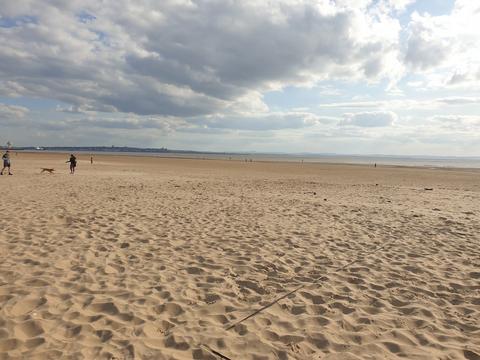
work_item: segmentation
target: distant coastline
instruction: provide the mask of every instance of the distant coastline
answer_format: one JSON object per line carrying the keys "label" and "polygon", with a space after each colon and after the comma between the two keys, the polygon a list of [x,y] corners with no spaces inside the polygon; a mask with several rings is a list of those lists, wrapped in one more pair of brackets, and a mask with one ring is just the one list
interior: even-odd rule
{"label": "distant coastline", "polygon": [[318,163],[361,164],[371,164],[397,166],[431,167],[440,168],[463,168],[480,169],[480,157],[429,156],[407,156],[372,154],[373,155],[349,155],[326,153],[312,154],[314,153],[299,153],[295,154],[281,153],[237,152],[217,152],[186,150],[175,150],[164,148],[147,148],[111,146],[49,147],[39,147],[28,146],[24,147],[12,147],[11,151],[46,152],[70,152],[92,154],[150,156],[207,159],[215,159],[247,161],[274,161]]}
{"label": "distant coastline", "polygon": [[[58,147],[38,147],[29,146],[25,147],[11,147],[11,150],[16,151],[32,151],[69,152],[81,152],[104,153],[142,153],[163,154],[167,153],[184,154],[211,154],[224,155],[226,154],[235,155],[242,154],[237,152],[213,152],[205,151],[183,150],[172,150],[165,148],[145,148],[121,146],[82,146],[70,147],[66,146]],[[0,147],[0,149],[8,149],[5,147]]]}

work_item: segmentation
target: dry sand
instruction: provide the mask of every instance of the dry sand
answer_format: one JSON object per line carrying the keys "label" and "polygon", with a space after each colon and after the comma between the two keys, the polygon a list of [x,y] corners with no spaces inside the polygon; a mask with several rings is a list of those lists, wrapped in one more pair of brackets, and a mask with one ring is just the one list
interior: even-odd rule
{"label": "dry sand", "polygon": [[[220,354],[232,359],[480,359],[480,172],[471,170],[449,170],[362,166],[170,159],[118,156],[95,156],[95,164],[90,166],[88,154],[80,157],[77,175],[68,174],[67,154],[20,154],[12,156],[14,176],[0,176],[1,199],[0,234],[0,359],[218,359]],[[297,287],[295,292],[239,324],[243,318]],[[40,166],[57,168],[54,175],[40,174]]]}

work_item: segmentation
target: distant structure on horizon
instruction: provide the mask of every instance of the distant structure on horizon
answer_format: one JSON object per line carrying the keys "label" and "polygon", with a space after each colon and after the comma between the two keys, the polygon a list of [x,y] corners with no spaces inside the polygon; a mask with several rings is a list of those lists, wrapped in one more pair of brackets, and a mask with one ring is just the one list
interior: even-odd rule
{"label": "distant structure on horizon", "polygon": [[[26,146],[24,147],[16,147],[15,150],[22,150],[53,151],[69,151],[92,152],[129,152],[152,153],[165,153],[170,151],[166,148],[139,148],[123,146],[121,147],[115,146],[109,147],[111,146],[54,146],[50,147],[32,146]],[[0,148],[4,148],[1,145]]]}

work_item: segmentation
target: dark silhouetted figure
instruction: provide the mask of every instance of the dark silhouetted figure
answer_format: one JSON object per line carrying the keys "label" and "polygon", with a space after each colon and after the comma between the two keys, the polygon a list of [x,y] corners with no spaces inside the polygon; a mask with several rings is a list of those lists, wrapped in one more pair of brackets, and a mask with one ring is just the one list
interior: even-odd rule
{"label": "dark silhouetted figure", "polygon": [[8,168],[8,175],[13,175],[11,172],[10,151],[8,150],[7,150],[2,157],[3,163],[3,167],[0,173],[0,175],[3,175],[3,170],[4,172],[5,168]]}
{"label": "dark silhouetted figure", "polygon": [[77,163],[76,157],[72,154],[71,153],[70,158],[68,161],[65,162],[70,163],[70,173],[73,174],[75,173],[75,170]]}

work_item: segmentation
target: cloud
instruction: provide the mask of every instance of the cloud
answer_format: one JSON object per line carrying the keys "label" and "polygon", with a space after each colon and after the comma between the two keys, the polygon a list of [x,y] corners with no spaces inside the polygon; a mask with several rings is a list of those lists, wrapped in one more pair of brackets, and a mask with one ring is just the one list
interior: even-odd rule
{"label": "cloud", "polygon": [[88,113],[88,108],[87,108],[83,106],[63,106],[57,105],[56,110],[58,112],[60,112],[72,114],[85,114],[87,111]]}
{"label": "cloud", "polygon": [[[170,127],[172,122],[171,119],[165,118],[155,118],[149,117],[145,118],[133,116],[118,119],[118,118],[111,119],[111,118],[101,117],[97,118],[93,117],[77,120],[70,120],[65,123],[70,127],[94,127],[108,129],[139,130],[137,129],[151,129],[166,130]],[[179,121],[173,121],[174,124],[179,125]]]}
{"label": "cloud", "polygon": [[[214,115],[203,117],[185,118],[157,116],[144,116],[133,114],[119,114],[111,115],[103,113],[80,111],[74,108],[67,108],[57,107],[57,113],[66,115],[54,120],[24,118],[21,123],[17,122],[19,126],[26,126],[31,129],[41,129],[49,131],[64,131],[69,130],[82,131],[89,129],[116,131],[136,130],[159,131],[166,133],[177,131],[182,132],[212,133],[235,131],[258,131],[263,132],[275,130],[296,129],[304,129],[321,124],[333,124],[338,122],[338,118],[318,115],[304,111],[249,113],[222,115]],[[18,112],[17,117],[23,116],[23,112]],[[29,111],[24,108],[19,108],[23,111]],[[2,114],[0,110],[0,120]]]}
{"label": "cloud", "polygon": [[410,109],[408,110],[417,109],[434,109],[443,106],[448,106],[465,105],[474,104],[472,105],[480,104],[480,97],[458,96],[453,96],[451,97],[437,98],[420,100],[406,99],[363,101],[342,102],[319,104],[316,108],[323,109],[390,109],[401,110]]}
{"label": "cloud", "polygon": [[405,62],[413,72],[424,74],[426,78],[425,87],[439,87],[480,86],[480,32],[478,32],[478,24],[480,20],[480,5],[477,1],[463,0],[456,0],[452,11],[450,15],[432,16],[427,13],[421,14],[414,12],[408,27],[408,38],[405,56]]}
{"label": "cloud", "polygon": [[409,33],[405,58],[406,63],[414,70],[427,70],[441,64],[446,61],[453,49],[454,42],[454,38],[448,34],[444,32],[444,28],[451,26],[445,19],[451,19],[447,17],[433,17],[427,14],[423,15],[413,12],[410,23],[408,27]]}
{"label": "cloud", "polygon": [[8,105],[0,103],[0,125],[6,125],[11,126],[20,125],[20,123],[29,111],[30,110],[22,106]]}
{"label": "cloud", "polygon": [[[191,117],[224,113],[244,97],[273,88],[311,84],[323,79],[350,78],[372,81],[399,76],[398,47],[399,22],[387,13],[378,16],[370,12],[370,0],[353,4],[349,2],[287,0],[265,3],[251,0],[232,2],[216,0],[145,2],[132,3],[125,0],[89,1],[73,1],[66,3],[45,0],[40,2],[18,1],[18,5],[2,4],[3,22],[14,25],[0,27],[0,76],[4,94],[56,99],[75,109],[87,108],[92,111],[121,112],[148,115]],[[35,19],[35,21],[21,21],[17,19]]]}
{"label": "cloud", "polygon": [[461,85],[466,85],[478,82],[480,82],[480,67],[477,68],[469,69],[456,70],[447,82],[448,85],[454,85],[452,86]]}
{"label": "cloud", "polygon": [[438,129],[438,128],[458,131],[477,132],[480,130],[480,116],[464,115],[436,115],[429,118],[428,121],[434,126]]}
{"label": "cloud", "polygon": [[296,112],[276,113],[272,112],[265,114],[245,114],[238,116],[227,116],[223,117],[215,116],[190,121],[191,124],[201,128],[243,130],[264,131],[269,130],[298,129],[307,128],[322,123],[330,123],[336,120],[331,118],[319,116],[311,113],[303,112]]}
{"label": "cloud", "polygon": [[320,104],[319,103],[318,108],[332,108],[347,109],[354,108],[352,109],[359,108],[376,108],[385,106],[388,102],[386,101],[353,101],[351,102],[342,102],[330,103]]}
{"label": "cloud", "polygon": [[457,105],[476,104],[480,104],[480,97],[465,97],[455,96],[457,97],[453,97],[441,98],[435,100],[439,103],[440,103],[448,105]]}
{"label": "cloud", "polygon": [[371,128],[376,127],[387,127],[392,125],[399,118],[396,114],[390,111],[380,111],[376,112],[345,113],[343,119],[340,123],[341,126],[351,126]]}
{"label": "cloud", "polygon": [[401,11],[405,10],[408,6],[412,5],[417,0],[387,0],[387,5],[397,11]]}

